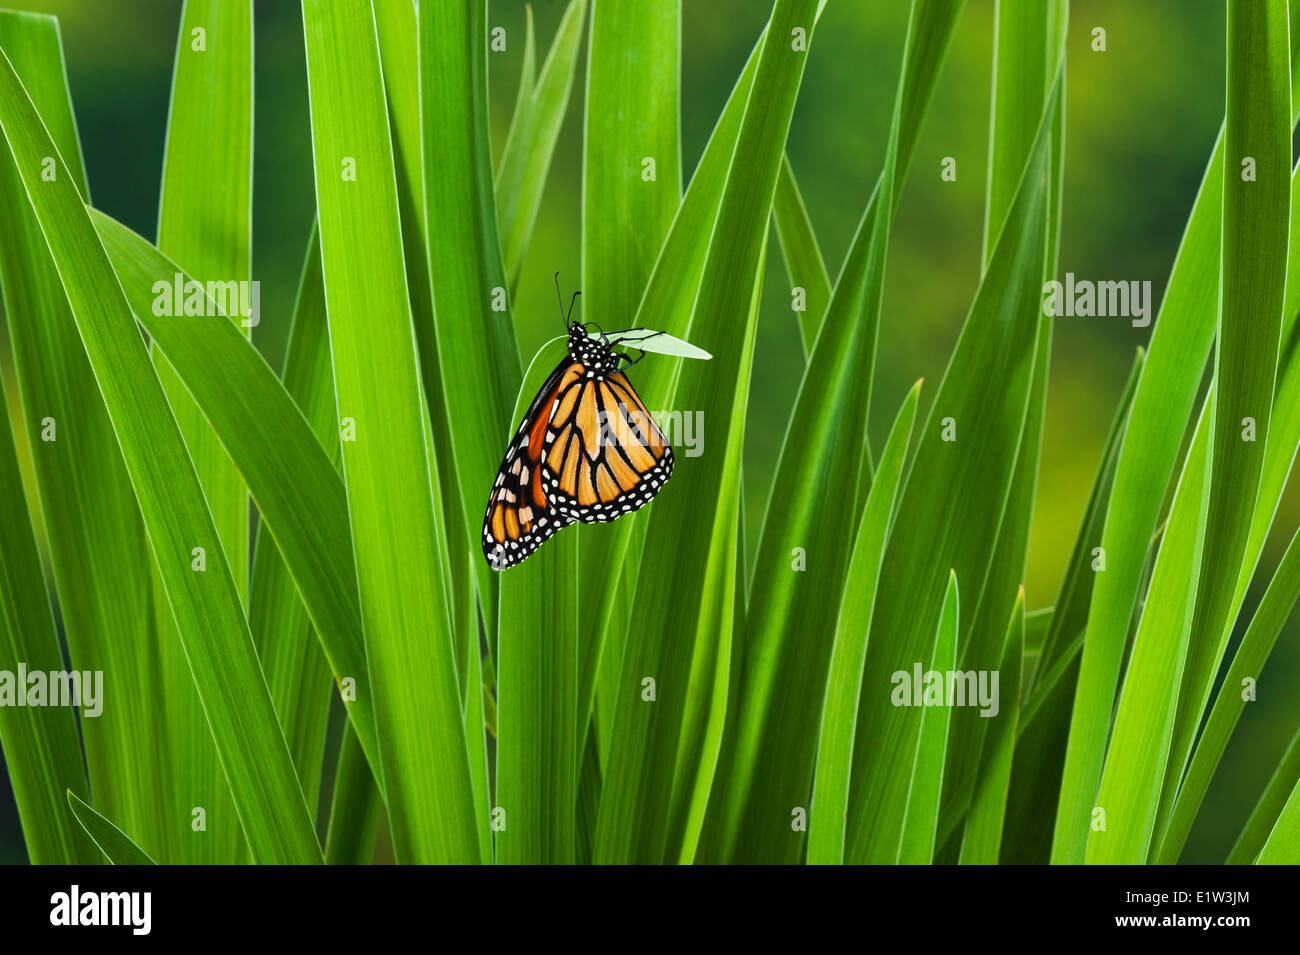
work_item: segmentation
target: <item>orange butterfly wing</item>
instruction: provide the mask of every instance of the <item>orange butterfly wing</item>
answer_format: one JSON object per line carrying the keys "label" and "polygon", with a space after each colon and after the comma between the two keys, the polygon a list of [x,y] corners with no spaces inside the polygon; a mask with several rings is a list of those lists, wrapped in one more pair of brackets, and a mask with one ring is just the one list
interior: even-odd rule
{"label": "orange butterfly wing", "polygon": [[622,371],[605,375],[584,374],[560,391],[547,430],[548,450],[542,465],[547,473],[549,494],[559,516],[587,523],[612,521],[645,505],[658,493],[673,471],[673,457],[668,442]]}
{"label": "orange butterfly wing", "polygon": [[483,551],[493,569],[503,570],[523,560],[532,553],[559,528],[573,522],[572,518],[560,514],[548,497],[541,460],[546,446],[547,426],[561,394],[580,378],[585,368],[567,359],[550,375],[525,415],[519,428],[507,449],[488,502],[483,529]]}

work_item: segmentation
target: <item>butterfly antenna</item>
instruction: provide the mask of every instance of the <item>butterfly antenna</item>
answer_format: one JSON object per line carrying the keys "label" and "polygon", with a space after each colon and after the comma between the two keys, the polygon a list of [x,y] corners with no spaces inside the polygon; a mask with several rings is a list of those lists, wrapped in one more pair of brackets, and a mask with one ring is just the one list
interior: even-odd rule
{"label": "butterfly antenna", "polygon": [[566,326],[568,325],[568,318],[571,313],[577,298],[581,293],[580,291],[575,291],[571,300],[569,308],[568,313],[565,318]]}
{"label": "butterfly antenna", "polygon": [[562,319],[567,331],[568,327],[568,320],[564,308],[558,280],[558,269],[554,274],[555,285],[557,294],[557,303],[559,306]]}

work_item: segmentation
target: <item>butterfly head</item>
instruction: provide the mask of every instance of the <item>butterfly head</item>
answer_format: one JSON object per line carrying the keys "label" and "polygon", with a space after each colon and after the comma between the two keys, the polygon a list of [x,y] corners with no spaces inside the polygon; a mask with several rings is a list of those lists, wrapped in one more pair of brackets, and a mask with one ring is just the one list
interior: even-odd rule
{"label": "butterfly head", "polygon": [[[568,352],[571,360],[578,362],[597,375],[604,375],[618,371],[620,358],[626,357],[613,352],[608,339],[597,324],[593,322],[584,323],[572,322],[570,316],[580,292],[575,291],[568,309],[564,309],[559,287],[558,270],[555,275],[557,296],[560,306],[562,319],[568,332]],[[589,334],[588,327],[594,328],[596,337]]]}
{"label": "butterfly head", "polygon": [[619,358],[602,339],[591,337],[588,333],[586,325],[575,323],[569,327],[568,350],[571,360],[580,363],[590,370],[599,374],[610,373],[618,369]]}

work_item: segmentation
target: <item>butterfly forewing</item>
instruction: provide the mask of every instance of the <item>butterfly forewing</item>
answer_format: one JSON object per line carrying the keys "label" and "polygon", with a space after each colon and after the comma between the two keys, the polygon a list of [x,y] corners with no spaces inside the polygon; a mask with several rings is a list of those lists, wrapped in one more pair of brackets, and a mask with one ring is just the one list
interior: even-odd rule
{"label": "butterfly forewing", "polygon": [[616,372],[607,376],[582,376],[560,396],[548,430],[552,437],[543,463],[550,482],[552,499],[560,515],[586,523],[609,522],[646,504],[672,475],[673,459],[669,445],[624,374]]}

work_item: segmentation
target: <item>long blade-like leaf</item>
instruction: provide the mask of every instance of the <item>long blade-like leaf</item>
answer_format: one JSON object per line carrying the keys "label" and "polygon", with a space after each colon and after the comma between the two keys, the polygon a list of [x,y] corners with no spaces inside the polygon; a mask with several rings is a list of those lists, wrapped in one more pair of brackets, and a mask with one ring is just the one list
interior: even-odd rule
{"label": "long blade-like leaf", "polygon": [[[310,425],[261,355],[229,321],[177,319],[152,314],[153,285],[178,273],[178,267],[128,228],[94,209],[91,214],[133,311],[185,383],[246,480],[262,517],[262,528],[271,532],[299,589],[337,681],[353,680],[358,692],[343,695],[373,767],[379,766],[378,748],[368,674],[343,482]],[[314,421],[325,414],[332,396],[322,396],[329,383],[318,381],[315,392],[327,407],[310,406]],[[332,373],[327,355],[316,360],[317,374]],[[190,280],[181,272],[182,286]]]}
{"label": "long blade-like leaf", "polygon": [[[795,307],[805,356],[811,351],[832,293],[832,285],[800,191],[787,156],[783,156],[782,167],[773,206],[773,222],[780,244],[792,290],[792,302],[800,302],[801,307]],[[802,299],[795,299],[797,289],[803,289]]]}
{"label": "long blade-like leaf", "polygon": [[[725,423],[722,437],[714,439],[715,452],[691,461],[693,468],[680,467],[649,521],[639,577],[659,582],[657,587],[638,586],[619,687],[611,759],[607,765],[596,838],[596,861],[661,860],[681,857],[680,848],[667,842],[674,790],[695,790],[695,780],[674,779],[693,651],[697,640],[728,644],[734,607],[736,494],[744,413],[737,406],[739,387],[747,387],[753,339],[752,305],[782,150],[808,53],[789,40],[797,26],[811,38],[816,4],[810,0],[777,0],[763,45],[710,245],[698,297],[689,313],[664,315],[663,330],[692,341],[716,357],[683,370],[673,401],[687,408],[702,408],[711,419]],[[642,697],[645,678],[656,680],[657,702],[647,706]],[[751,314],[741,335],[730,325],[735,315]],[[698,765],[692,775],[712,777],[713,765]],[[660,393],[648,393],[652,408]],[[662,599],[665,587],[673,599]]]}
{"label": "long blade-like leaf", "polygon": [[807,859],[810,864],[838,864],[842,862],[854,737],[864,662],[879,573],[905,457],[912,433],[921,382],[917,382],[905,399],[888,438],[856,535],[839,611],[822,712],[810,816]]}
{"label": "long blade-like leaf", "polygon": [[[982,746],[979,769],[963,834],[960,858],[961,864],[994,864],[998,861],[1007,804],[1020,708],[1019,694],[1014,691],[1020,684],[1025,632],[1024,595],[1023,587],[1018,594],[1007,633],[999,673],[999,707],[996,713],[982,714],[992,722]],[[1010,691],[1003,696],[1001,686]]]}
{"label": "long blade-like leaf", "polygon": [[[254,860],[262,862],[308,862],[321,860],[320,848],[258,662],[240,600],[197,477],[118,282],[75,184],[6,56],[0,58],[0,122],[58,270],[121,448],[199,696]],[[43,181],[41,172],[44,157],[55,158],[55,180]]]}
{"label": "long blade-like leaf", "polygon": [[[1062,0],[1000,0],[997,7],[989,182],[986,207],[984,264],[986,268],[997,236],[1004,226],[1017,183],[1034,145],[1034,127],[1027,117],[1042,115],[1058,73],[1062,89],[1049,116],[1052,154],[1049,167],[1048,248],[1042,279],[1053,279],[1060,233],[1062,185],[1064,166],[1064,56],[1066,5]],[[1024,582],[1044,427],[1053,333],[1052,316],[1040,314],[1033,380],[1012,480],[987,575],[980,590],[969,593],[975,607],[971,628],[963,634],[958,658],[963,671],[987,672],[1001,665],[1008,615]],[[984,733],[990,722],[974,708],[960,708],[953,716],[941,833],[945,834],[967,808],[980,762]]]}
{"label": "long blade-like leaf", "polygon": [[1160,547],[1117,708],[1106,762],[1100,784],[1086,856],[1089,863],[1140,864],[1146,860],[1168,758],[1179,685],[1188,652],[1188,634],[1204,542],[1211,413],[1202,414],[1182,473]]}
{"label": "long blade-like leaf", "polygon": [[[850,436],[865,434],[878,325],[881,313],[886,249],[905,168],[897,164],[912,151],[903,144],[918,133],[961,5],[921,1],[913,7],[883,172],[866,207],[811,354],[787,429],[759,543],[745,635],[746,655],[737,710],[723,755],[719,784],[713,795],[711,843],[721,858],[735,861],[741,844],[745,859],[793,863],[802,849],[802,831],[772,824],[774,817],[806,802],[811,783],[820,711],[835,632],[835,608],[839,606],[852,543],[844,531],[844,511],[824,503],[855,501],[862,457]],[[803,552],[812,563],[806,572],[791,572],[791,556]]]}
{"label": "long blade-like leaf", "polygon": [[[1030,161],[927,421],[901,502],[882,571],[879,603],[873,623],[863,686],[862,714],[855,751],[846,861],[896,858],[910,770],[920,722],[919,714],[890,704],[890,674],[923,658],[933,638],[942,591],[951,568],[976,591],[986,571],[1009,489],[1027,408],[1034,363],[1046,244],[1052,101],[1060,91],[1058,85],[1049,101]],[[993,401],[986,388],[989,380],[1002,384]]]}
{"label": "long blade-like leaf", "polygon": [[[309,806],[317,806],[330,701],[331,674],[329,664],[313,631],[310,616],[278,547],[265,524],[258,533],[252,566],[252,581],[249,603],[249,623],[275,706]],[[282,379],[287,390],[336,466],[339,458],[337,419],[329,351],[318,231],[313,227],[302,271],[286,352]]]}
{"label": "long blade-like leaf", "polygon": [[[594,1],[591,12],[584,119],[581,308],[608,331],[631,323],[681,201],[680,92],[681,3],[677,0],[652,4]],[[580,745],[587,732],[597,678],[602,666],[614,671],[620,662],[631,600],[617,598],[634,585],[619,574],[634,574],[644,535],[644,516],[629,516],[614,527],[579,528],[579,613],[580,665],[578,692]],[[647,180],[641,173],[646,158],[654,160],[655,176]],[[605,661],[606,642],[615,643]],[[637,541],[629,548],[629,534]]]}
{"label": "long blade-like leaf", "polygon": [[[0,384],[0,506],[11,517],[0,523],[0,666],[7,688],[0,706],[0,743],[29,858],[33,864],[93,864],[99,859],[67,817],[60,794],[75,789],[88,794],[85,771],[82,763],[75,715],[68,706],[27,706],[28,673],[52,674],[64,668],[35,536],[27,512],[6,401]],[[94,671],[78,674],[78,686],[94,693]],[[83,696],[80,700],[87,723],[98,718]],[[102,672],[99,693],[103,691]]]}
{"label": "long blade-like leaf", "polygon": [[1214,371],[1215,379],[1209,508],[1206,520],[1205,549],[1214,559],[1202,566],[1169,760],[1175,778],[1185,767],[1228,642],[1238,572],[1244,563],[1263,467],[1274,393],[1287,273],[1291,176],[1291,74],[1287,0],[1230,0],[1228,7],[1228,87],[1226,117],[1226,156],[1250,158],[1250,170],[1236,162],[1225,163],[1220,313]]}
{"label": "long blade-like leaf", "polygon": [[358,582],[390,825],[399,862],[477,861],[480,857],[469,763],[433,493],[433,447],[426,443],[424,410],[403,257],[391,142],[374,18],[369,3],[307,0],[303,3],[317,195],[330,341],[340,418],[355,427],[355,441],[344,439],[343,456]]}
{"label": "long blade-like leaf", "polygon": [[1256,860],[1269,837],[1282,811],[1300,780],[1300,729],[1291,741],[1226,860],[1229,865],[1249,864]]}
{"label": "long blade-like leaf", "polygon": [[[159,203],[157,247],[198,280],[225,283],[249,281],[251,263],[253,34],[252,0],[186,0],[179,25]],[[192,687],[186,659],[173,635],[162,585],[155,575],[156,607],[172,763],[173,815],[181,819],[196,806],[204,807],[211,821],[203,836],[179,842],[177,862],[234,863],[243,849],[230,798],[205,728],[203,709]],[[247,607],[250,570],[249,503],[243,480],[182,381],[155,348],[152,353],[168,400],[197,472],[241,599]],[[248,333],[260,316],[228,314]]]}
{"label": "long blade-like leaf", "polygon": [[1300,596],[1300,535],[1299,531],[1292,539],[1243,637],[1223,682],[1177,795],[1169,821],[1152,855],[1152,861],[1164,864],[1176,862],[1233,731],[1248,702],[1243,688],[1247,679],[1257,680]]}
{"label": "long blade-like leaf", "polygon": [[[64,630],[73,667],[103,672],[111,703],[99,717],[81,724],[86,761],[97,802],[161,858],[169,858],[168,841],[189,836],[189,822],[170,813],[170,783],[158,648],[150,620],[149,583],[152,561],[132,486],[58,274],[10,151],[0,148],[0,280],[27,432],[52,439],[39,441],[32,461]],[[53,18],[5,11],[0,12],[0,44],[12,61],[83,198],[89,196],[56,22]]]}
{"label": "long blade-like leaf", "polygon": [[[1142,580],[1149,547],[1163,499],[1150,490],[1168,483],[1196,397],[1215,332],[1220,294],[1220,248],[1225,176],[1241,176],[1241,156],[1226,153],[1222,134],[1209,161],[1166,288],[1126,431],[1101,544],[1108,569],[1094,585],[1072,717],[1054,839],[1053,859],[1078,863],[1083,860],[1129,624]],[[1291,77],[1292,127],[1297,117],[1299,71]],[[1293,49],[1300,41],[1299,30],[1292,38]],[[1240,429],[1230,439],[1240,441]]]}
{"label": "long blade-like leaf", "polygon": [[[953,709],[949,701],[941,699],[936,704],[923,706],[921,722],[910,779],[898,851],[898,862],[902,864],[928,864],[933,861],[949,727]],[[953,672],[956,662],[959,615],[958,583],[955,574],[950,574],[942,605],[929,671],[945,674]],[[923,694],[928,697],[931,686],[927,678]]]}
{"label": "long blade-like leaf", "polygon": [[[579,773],[578,690],[577,533],[564,529],[537,554],[506,572],[501,582],[498,648],[497,793],[495,809],[504,812],[507,826],[497,834],[497,859],[504,863],[573,864],[576,851],[575,818]],[[520,419],[547,377],[566,354],[564,339],[552,340],[529,364],[514,414]]]}
{"label": "long blade-like leaf", "polygon": [[483,510],[501,455],[501,435],[507,434],[522,372],[508,301],[495,204],[487,106],[487,28],[485,3],[423,3],[418,5],[420,99],[426,222],[436,225],[436,240],[428,243],[438,355],[461,508],[447,507],[449,521],[459,518],[464,523],[490,646],[495,648],[497,580],[488,563],[479,557]]}

